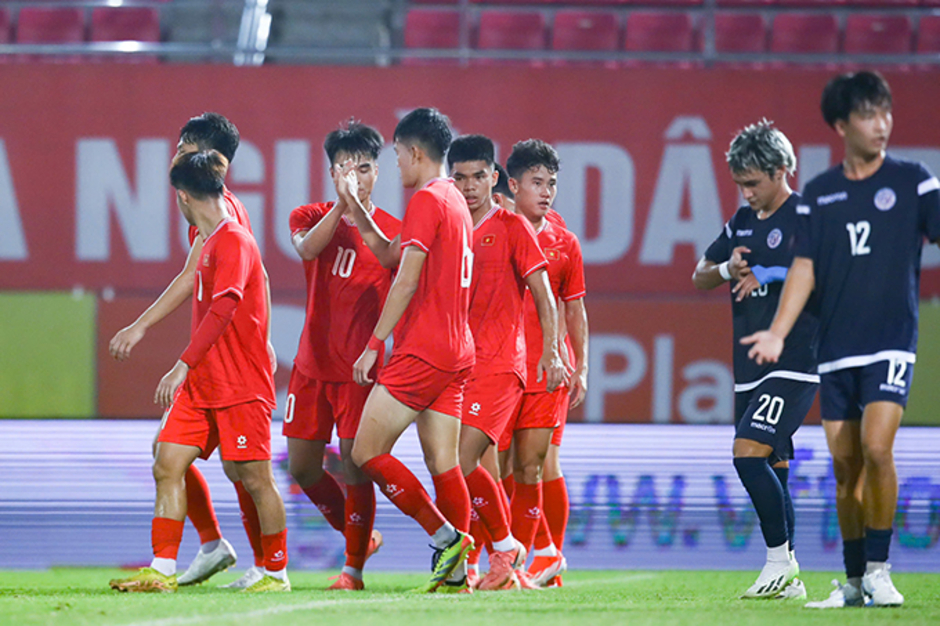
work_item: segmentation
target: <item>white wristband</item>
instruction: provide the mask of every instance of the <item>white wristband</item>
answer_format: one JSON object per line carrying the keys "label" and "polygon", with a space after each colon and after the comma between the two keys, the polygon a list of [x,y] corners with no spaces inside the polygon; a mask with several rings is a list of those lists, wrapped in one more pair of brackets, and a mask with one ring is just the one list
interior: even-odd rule
{"label": "white wristband", "polygon": [[733,277],[732,276],[729,270],[729,261],[726,261],[718,265],[718,269],[721,276],[725,281],[731,281]]}

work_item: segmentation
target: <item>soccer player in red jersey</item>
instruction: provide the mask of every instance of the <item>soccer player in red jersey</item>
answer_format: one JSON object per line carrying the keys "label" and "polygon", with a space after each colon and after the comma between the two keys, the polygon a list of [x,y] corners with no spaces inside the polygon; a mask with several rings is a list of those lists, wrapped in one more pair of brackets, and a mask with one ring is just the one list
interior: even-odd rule
{"label": "soccer player in red jersey", "polygon": [[483,453],[497,442],[523,394],[526,380],[525,301],[527,287],[536,306],[542,336],[541,351],[535,357],[538,382],[547,377],[547,388],[552,391],[563,382],[565,371],[557,350],[557,313],[546,270],[547,264],[531,227],[525,218],[493,204],[492,191],[497,175],[494,169],[494,147],[491,140],[481,135],[469,135],[457,138],[451,145],[447,157],[454,183],[467,200],[474,226],[474,265],[470,304],[470,326],[476,347],[476,362],[466,388],[459,446],[461,468],[466,479],[474,508],[492,543],[489,572],[479,585],[480,590],[496,590],[504,588],[514,575],[514,568],[525,562],[525,549],[510,535],[509,518],[497,482],[481,464]]}
{"label": "soccer player in red jersey", "polygon": [[[583,303],[585,292],[583,262],[579,243],[575,235],[545,219],[555,198],[559,157],[551,146],[539,140],[528,140],[516,144],[507,162],[510,186],[515,195],[517,211],[531,223],[548,262],[548,272],[553,294],[565,303],[565,320],[576,358],[570,384],[573,405],[583,400],[587,382],[587,326]],[[566,406],[566,388],[549,391],[544,382],[539,382],[534,371],[536,363],[534,357],[541,350],[542,335],[533,300],[526,298],[526,333],[528,372],[526,390],[515,414],[500,440],[499,449],[503,451],[513,445],[514,493],[512,499],[512,533],[527,548],[532,545],[542,513],[543,503],[542,470],[555,430],[561,423],[562,412]],[[533,582],[542,586],[564,568],[564,559],[551,545],[547,554],[537,554],[529,573]]]}
{"label": "soccer player in red jersey", "polygon": [[[395,130],[394,144],[403,186],[418,189],[408,203],[402,224],[399,268],[373,334],[354,367],[353,376],[362,386],[372,383],[372,372],[384,341],[395,330],[393,352],[368,397],[353,446],[352,458],[397,507],[420,523],[437,547],[430,580],[422,589],[435,592],[458,566],[462,565],[473,543],[469,535],[470,498],[458,461],[457,451],[464,386],[475,360],[473,341],[468,322],[469,296],[473,270],[472,223],[465,199],[445,175],[444,156],[453,138],[448,118],[435,109],[423,108],[412,111],[401,119]],[[415,476],[389,452],[404,430],[415,421],[429,471],[433,478],[437,499],[437,507]],[[393,265],[397,253],[370,218],[354,193],[354,177],[345,169],[338,189],[346,202],[356,205],[354,215],[364,239],[383,264]]]}
{"label": "soccer player in red jersey", "polygon": [[[363,590],[362,571],[367,557],[381,545],[381,534],[372,530],[375,513],[375,494],[371,480],[349,458],[361,413],[372,386],[360,386],[353,381],[352,367],[372,333],[390,286],[392,274],[364,244],[351,217],[352,208],[340,197],[338,201],[297,207],[289,216],[293,245],[304,262],[308,298],[305,324],[290,380],[283,432],[288,439],[289,471],[297,483],[335,529],[346,534],[346,562],[340,577],[330,589]],[[400,229],[400,221],[372,204],[371,195],[379,169],[376,162],[384,144],[382,136],[371,127],[353,121],[345,128],[331,132],[323,144],[334,174],[351,160],[357,181],[357,197],[383,232],[395,237]],[[335,425],[339,439],[347,492],[323,468],[324,452]],[[382,363],[383,345],[377,362]]]}
{"label": "soccer player in red jersey", "polygon": [[[197,584],[235,564],[236,554],[231,545],[222,537],[205,478],[195,465],[191,465],[186,476],[187,509],[189,518],[199,533],[201,544],[200,550],[187,570],[178,580],[181,586]],[[196,273],[196,264],[201,255],[203,242],[196,227],[190,226],[188,235],[191,248],[184,268],[157,299],[135,322],[121,330],[111,339],[109,347],[111,355],[118,360],[126,360],[149,328],[166,317],[191,297]],[[177,155],[204,150],[217,150],[231,163],[240,141],[238,129],[221,114],[208,112],[190,119],[180,130]],[[244,525],[255,556],[255,563],[242,578],[226,587],[243,588],[261,578],[263,570],[263,558],[258,520],[253,501],[239,480],[233,464],[223,463],[226,475],[235,485]],[[229,215],[251,233],[249,217],[243,204],[226,188],[224,192],[225,207]],[[268,349],[275,368],[274,352],[269,343]],[[156,448],[156,435],[154,441],[154,455]]]}
{"label": "soccer player in red jersey", "polygon": [[122,591],[174,591],[176,587],[176,560],[186,514],[185,472],[196,458],[207,458],[219,446],[224,460],[233,462],[238,475],[256,505],[261,526],[266,575],[245,591],[290,591],[286,570],[287,558],[285,510],[277,488],[270,461],[270,420],[275,401],[272,363],[268,351],[268,290],[260,253],[252,235],[229,216],[224,200],[224,177],[228,161],[218,151],[184,153],[175,159],[169,174],[181,212],[190,224],[196,225],[204,242],[195,277],[191,342],[173,368],[159,381],[154,402],[168,408],[161,427],[153,471],[157,491],[152,531],[154,557],[151,566],[126,579],[110,581],[111,588]]}

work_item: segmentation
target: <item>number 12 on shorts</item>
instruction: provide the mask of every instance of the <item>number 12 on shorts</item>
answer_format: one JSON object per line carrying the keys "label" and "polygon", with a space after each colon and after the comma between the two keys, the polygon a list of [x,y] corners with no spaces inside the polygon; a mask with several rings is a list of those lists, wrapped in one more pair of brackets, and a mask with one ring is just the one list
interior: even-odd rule
{"label": "number 12 on shorts", "polygon": [[888,361],[887,376],[887,384],[892,386],[904,388],[906,385],[905,376],[908,365],[907,361],[896,359],[892,359]]}

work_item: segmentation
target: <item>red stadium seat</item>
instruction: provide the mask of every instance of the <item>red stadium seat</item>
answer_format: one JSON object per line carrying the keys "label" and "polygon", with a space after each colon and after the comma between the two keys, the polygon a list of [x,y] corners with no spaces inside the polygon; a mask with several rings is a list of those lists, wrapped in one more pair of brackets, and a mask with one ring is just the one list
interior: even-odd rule
{"label": "red stadium seat", "polygon": [[717,0],[717,5],[720,7],[754,7],[765,6],[775,4],[777,0]]}
{"label": "red stadium seat", "polygon": [[908,54],[912,52],[912,32],[911,23],[908,17],[900,15],[860,14],[852,14],[847,17],[844,45],[844,52],[851,54]]}
{"label": "red stadium seat", "polygon": [[630,51],[692,52],[695,48],[695,33],[691,17],[688,13],[670,12],[647,12],[635,11],[628,16],[627,21],[624,49]]}
{"label": "red stadium seat", "polygon": [[771,34],[771,52],[778,53],[801,53],[834,54],[839,51],[839,32],[837,20],[834,15],[815,13],[780,13],[774,19]]}
{"label": "red stadium seat", "polygon": [[881,7],[892,8],[915,7],[920,4],[920,0],[847,0],[847,5],[852,6]]}
{"label": "red stadium seat", "polygon": [[835,5],[844,5],[847,0],[777,0],[777,4],[786,7],[827,7]]}
{"label": "red stadium seat", "polygon": [[[617,15],[608,13],[578,11],[574,10],[559,10],[555,16],[552,43],[552,50],[587,51],[617,51],[619,47],[619,25]],[[616,62],[603,63],[612,67],[616,67]]]}
{"label": "red stadium seat", "polygon": [[715,17],[715,47],[717,52],[736,53],[765,53],[767,46],[767,26],[763,16],[758,13],[732,13],[718,12]]}
{"label": "red stadium seat", "polygon": [[920,53],[931,54],[940,53],[940,15],[925,15],[920,18],[917,39],[916,52]]}
{"label": "red stadium seat", "polygon": [[[412,49],[456,49],[460,47],[460,28],[461,12],[451,10],[412,9],[407,13],[404,34],[404,47]],[[425,65],[458,64],[458,59],[439,59],[405,58],[402,63],[406,65]]]}
{"label": "red stadium seat", "polygon": [[[85,34],[84,9],[75,7],[48,7],[28,6],[20,9],[17,20],[16,41],[23,44],[73,43],[85,42]],[[58,62],[79,62],[83,59],[79,56],[20,55],[20,60],[34,60]]]}
{"label": "red stadium seat", "polygon": [[[545,21],[544,14],[537,12],[516,12],[496,10],[485,10],[480,13],[480,18],[477,36],[477,48],[481,50],[544,50],[546,46]],[[492,60],[480,60],[485,64],[492,63]],[[534,64],[541,65],[537,60]]]}
{"label": "red stadium seat", "polygon": [[[92,11],[90,34],[90,40],[96,42],[130,41],[149,42],[160,42],[160,21],[158,9],[151,7],[99,7]],[[158,58],[154,55],[106,55],[95,60],[106,60],[145,63],[156,63]]]}

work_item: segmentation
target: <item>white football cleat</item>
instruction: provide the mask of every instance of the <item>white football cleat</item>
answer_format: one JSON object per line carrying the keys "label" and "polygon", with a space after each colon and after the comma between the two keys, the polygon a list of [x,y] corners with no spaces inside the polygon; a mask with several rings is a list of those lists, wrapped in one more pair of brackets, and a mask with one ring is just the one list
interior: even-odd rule
{"label": "white football cleat", "polygon": [[182,586],[193,585],[203,582],[219,572],[226,570],[236,563],[237,557],[235,550],[228,541],[222,538],[215,549],[207,553],[199,551],[187,569],[178,579],[178,585]]}
{"label": "white football cleat", "polygon": [[854,607],[862,607],[866,605],[866,599],[861,589],[849,584],[841,585],[837,580],[833,580],[832,584],[835,588],[826,600],[809,602],[805,604],[805,608],[822,609]]}
{"label": "white football cleat", "polygon": [[782,561],[767,561],[756,581],[740,598],[771,598],[781,593],[784,589],[797,575],[799,570],[795,560]]}
{"label": "white football cleat", "polygon": [[890,565],[885,565],[885,567],[864,575],[862,579],[862,588],[865,594],[870,596],[872,606],[883,607],[901,606],[904,601],[904,597],[894,586],[889,573]]}
{"label": "white football cleat", "polygon": [[780,599],[789,600],[794,599],[805,599],[807,595],[804,583],[799,578],[794,578],[775,598]]}
{"label": "white football cleat", "polygon": [[264,568],[253,565],[238,579],[230,583],[220,586],[221,588],[238,589],[247,589],[265,577]]}

